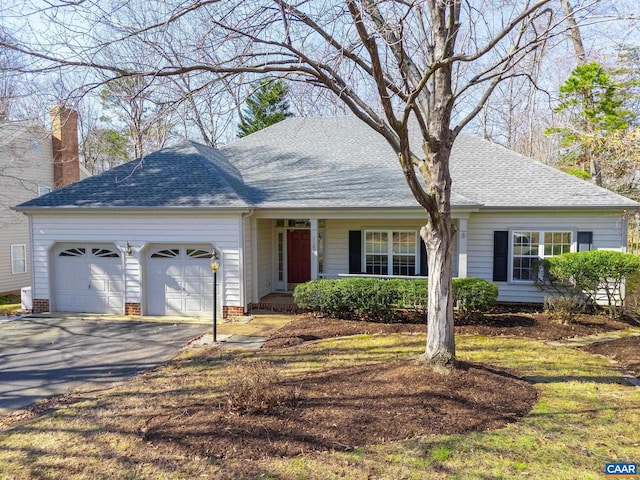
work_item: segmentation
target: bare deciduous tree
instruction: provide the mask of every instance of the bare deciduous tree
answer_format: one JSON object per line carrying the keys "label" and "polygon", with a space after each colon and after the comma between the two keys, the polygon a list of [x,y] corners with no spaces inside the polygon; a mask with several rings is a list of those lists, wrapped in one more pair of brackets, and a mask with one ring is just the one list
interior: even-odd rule
{"label": "bare deciduous tree", "polygon": [[[429,275],[428,334],[424,361],[444,367],[455,362],[452,287],[452,246],[456,229],[451,214],[450,154],[458,133],[478,114],[501,81],[528,75],[525,60],[564,27],[556,22],[548,0],[527,1],[399,0],[329,0],[324,2],[276,0],[241,1],[191,0],[157,3],[158,9],[137,9],[133,2],[125,3],[107,15],[93,2],[73,2],[75,36],[81,21],[102,27],[87,33],[87,43],[67,56],[25,45],[16,48],[53,65],[96,68],[117,77],[179,77],[186,74],[209,74],[217,78],[239,74],[278,74],[291,80],[324,88],[390,144],[417,203],[425,209],[427,223],[420,231],[427,248]],[[119,67],[122,63],[115,58],[96,62],[95,53],[110,43],[113,49],[125,42],[144,54],[135,72]],[[409,141],[419,137],[419,145]]]}

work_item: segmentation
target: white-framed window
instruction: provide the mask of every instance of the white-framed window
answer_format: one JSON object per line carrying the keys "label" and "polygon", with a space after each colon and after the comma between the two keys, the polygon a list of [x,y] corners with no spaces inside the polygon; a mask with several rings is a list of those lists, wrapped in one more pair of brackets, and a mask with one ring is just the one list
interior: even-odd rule
{"label": "white-framed window", "polygon": [[539,260],[572,251],[573,235],[571,231],[526,231],[513,231],[511,235],[512,269],[512,280],[517,281],[532,281],[536,280],[538,273],[536,270]]}
{"label": "white-framed window", "polygon": [[26,244],[17,244],[15,245],[11,245],[11,258],[12,274],[23,274],[27,272]]}
{"label": "white-framed window", "polygon": [[418,258],[418,248],[417,244],[418,236],[416,231],[401,230],[397,231],[365,231],[364,246],[364,262],[365,272],[369,274],[412,276],[416,274]]}
{"label": "white-framed window", "polygon": [[38,196],[41,196],[51,192],[51,188],[47,186],[38,186]]}

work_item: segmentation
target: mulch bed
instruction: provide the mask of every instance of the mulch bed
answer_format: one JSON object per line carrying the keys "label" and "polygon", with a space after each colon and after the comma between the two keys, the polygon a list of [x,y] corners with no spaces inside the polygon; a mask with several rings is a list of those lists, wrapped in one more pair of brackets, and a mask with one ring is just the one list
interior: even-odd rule
{"label": "mulch bed", "polygon": [[478,319],[463,320],[465,319],[456,320],[456,333],[467,334],[473,334],[489,336],[504,335],[518,336],[543,340],[556,340],[573,337],[590,335],[604,332],[629,328],[632,324],[602,315],[577,315],[571,324],[562,323],[549,314],[543,313],[531,313],[529,314],[491,314]]}
{"label": "mulch bed", "polygon": [[591,353],[602,355],[613,360],[623,369],[633,374],[636,378],[640,378],[640,337],[637,336],[593,344],[581,348]]}
{"label": "mulch bed", "polygon": [[[455,334],[472,334],[488,336],[507,335],[546,340],[554,340],[628,328],[631,324],[599,315],[579,315],[572,324],[563,324],[544,313],[496,313],[473,319],[456,319]],[[282,328],[268,339],[263,348],[278,348],[296,346],[311,341],[329,338],[361,334],[426,333],[425,323],[393,323],[389,324],[352,320],[341,320],[307,314],[296,317],[292,322]]]}
{"label": "mulch bed", "polygon": [[221,405],[214,409],[211,405],[194,405],[169,418],[164,417],[153,419],[145,435],[148,441],[181,449],[185,454],[219,458],[252,459],[294,456],[313,451],[348,451],[361,446],[401,440],[429,434],[452,434],[491,429],[516,421],[530,410],[538,396],[537,390],[525,381],[506,373],[471,364],[461,364],[447,374],[436,373],[429,367],[416,361],[400,361],[392,363],[333,369],[307,375],[303,378],[280,382],[272,386],[272,392],[277,392],[283,401],[266,412],[239,414]]}

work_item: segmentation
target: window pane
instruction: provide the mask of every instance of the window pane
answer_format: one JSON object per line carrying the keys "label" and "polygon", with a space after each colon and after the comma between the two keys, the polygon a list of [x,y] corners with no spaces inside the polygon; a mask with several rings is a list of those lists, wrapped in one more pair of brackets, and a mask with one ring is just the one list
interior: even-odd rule
{"label": "window pane", "polygon": [[408,275],[412,276],[415,275],[415,255],[393,255],[393,275]]}
{"label": "window pane", "polygon": [[393,253],[406,253],[415,254],[416,235],[415,232],[393,232]]}
{"label": "window pane", "polygon": [[533,280],[532,270],[533,258],[514,258],[513,269],[513,276],[514,280]]}
{"label": "window pane", "polygon": [[212,252],[206,250],[194,249],[187,249],[187,256],[191,258],[211,258],[212,254]]}
{"label": "window pane", "polygon": [[390,232],[392,231],[371,231],[365,233],[365,271],[370,274],[385,275],[415,275],[416,269],[415,265],[417,256],[416,240],[417,236],[416,232],[408,231]]}
{"label": "window pane", "polygon": [[570,252],[571,248],[571,232],[546,232],[544,236],[544,256],[552,256],[559,255]]}
{"label": "window pane", "polygon": [[179,249],[163,249],[155,252],[149,257],[152,258],[171,258],[178,257],[180,252],[179,253]]}
{"label": "window pane", "polygon": [[283,232],[279,232],[278,235],[278,280],[283,282],[284,276],[284,236]]}
{"label": "window pane", "polygon": [[370,274],[387,275],[388,273],[388,255],[366,255],[366,273]]}
{"label": "window pane", "polygon": [[317,252],[318,252],[318,273],[324,273],[324,230],[319,228],[318,233],[318,245],[317,243],[318,248]]}
{"label": "window pane", "polygon": [[512,262],[513,260],[512,276],[513,280],[532,280],[534,276],[532,269],[535,260],[539,258],[539,244],[540,236],[539,232],[513,232],[512,243],[512,249],[513,253]]}
{"label": "window pane", "polygon": [[99,257],[114,258],[119,258],[120,255],[115,251],[107,249],[103,249],[93,248],[91,253],[95,256]]}
{"label": "window pane", "polygon": [[26,245],[12,245],[11,250],[12,274],[19,274],[26,273],[27,269],[26,264]]}
{"label": "window pane", "polygon": [[85,248],[70,248],[59,253],[59,256],[64,257],[70,256],[71,257],[80,257],[84,255],[85,255]]}
{"label": "window pane", "polygon": [[388,236],[387,232],[366,232],[366,242],[365,246],[367,254],[386,254],[388,250]]}

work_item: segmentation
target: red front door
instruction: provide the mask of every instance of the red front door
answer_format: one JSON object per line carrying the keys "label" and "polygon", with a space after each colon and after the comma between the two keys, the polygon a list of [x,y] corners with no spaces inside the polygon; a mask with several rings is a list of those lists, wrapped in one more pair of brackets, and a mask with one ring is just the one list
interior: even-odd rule
{"label": "red front door", "polygon": [[311,277],[310,250],[310,230],[294,230],[287,232],[287,241],[288,283],[303,283],[309,281]]}

